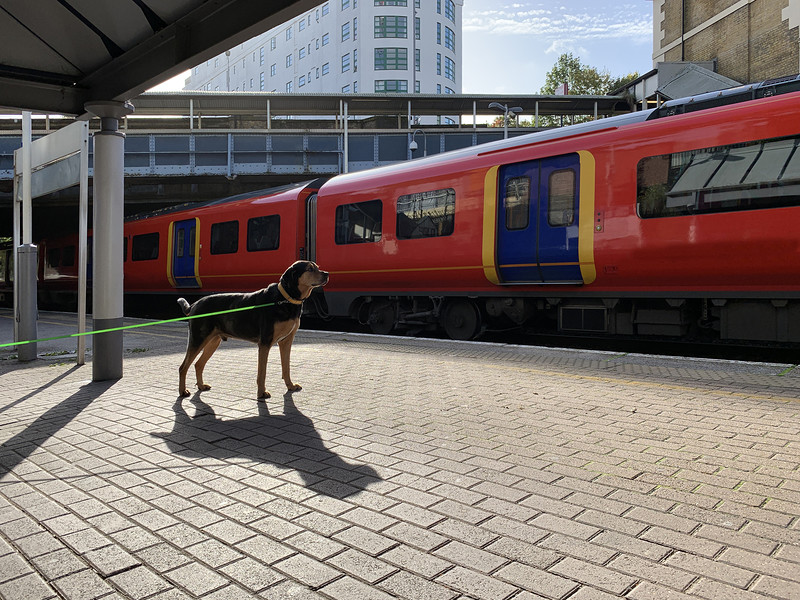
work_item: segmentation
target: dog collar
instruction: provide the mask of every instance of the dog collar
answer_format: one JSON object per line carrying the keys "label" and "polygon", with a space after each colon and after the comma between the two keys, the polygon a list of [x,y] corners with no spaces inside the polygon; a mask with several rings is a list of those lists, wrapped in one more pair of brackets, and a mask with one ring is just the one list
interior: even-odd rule
{"label": "dog collar", "polygon": [[277,287],[282,296],[289,302],[296,305],[300,305],[303,304],[303,301],[292,298],[286,291],[280,282],[279,282]]}

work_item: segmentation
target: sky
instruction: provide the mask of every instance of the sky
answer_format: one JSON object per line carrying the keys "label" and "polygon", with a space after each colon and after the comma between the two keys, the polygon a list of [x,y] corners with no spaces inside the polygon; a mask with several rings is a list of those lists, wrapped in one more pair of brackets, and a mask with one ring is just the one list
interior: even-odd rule
{"label": "sky", "polygon": [[584,64],[609,73],[614,79],[636,71],[641,75],[652,69],[653,28],[652,23],[653,2],[648,0],[555,0],[548,2],[537,0],[464,0],[462,19],[463,52],[462,92],[466,94],[537,94],[544,84],[546,76],[561,54],[570,52]]}
{"label": "sky", "polygon": [[[637,71],[640,75],[652,70],[653,4],[652,0],[553,0],[549,2],[538,0],[464,0],[462,19],[462,94],[537,94],[544,84],[546,75],[561,54],[570,52],[584,64],[609,73],[615,78]],[[187,76],[187,72],[154,89],[161,90],[180,90]]]}

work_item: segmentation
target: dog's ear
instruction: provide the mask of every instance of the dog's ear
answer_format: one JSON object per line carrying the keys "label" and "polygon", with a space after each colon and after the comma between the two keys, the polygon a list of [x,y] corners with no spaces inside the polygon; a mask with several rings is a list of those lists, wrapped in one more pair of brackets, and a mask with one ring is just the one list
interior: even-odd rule
{"label": "dog's ear", "polygon": [[300,298],[300,292],[298,284],[300,277],[305,270],[307,262],[302,261],[297,261],[288,268],[281,277],[280,280],[281,284],[288,294],[294,298]]}

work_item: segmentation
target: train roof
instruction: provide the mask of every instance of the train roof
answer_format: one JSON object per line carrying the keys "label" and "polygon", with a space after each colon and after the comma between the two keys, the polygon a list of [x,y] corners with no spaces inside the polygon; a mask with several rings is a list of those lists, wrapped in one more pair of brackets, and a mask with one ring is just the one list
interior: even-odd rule
{"label": "train roof", "polygon": [[230,203],[274,195],[293,189],[311,187],[316,189],[320,187],[325,180],[323,177],[318,179],[267,188],[245,192],[224,198],[195,203],[190,202],[152,211],[136,214],[126,218],[124,222],[131,222],[183,211]]}

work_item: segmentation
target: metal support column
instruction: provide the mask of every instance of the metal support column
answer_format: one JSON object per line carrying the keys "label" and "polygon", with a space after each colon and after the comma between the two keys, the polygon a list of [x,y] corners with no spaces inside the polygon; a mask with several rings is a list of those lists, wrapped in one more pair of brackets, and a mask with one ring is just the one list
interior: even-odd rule
{"label": "metal support column", "polygon": [[[94,134],[93,222],[93,326],[95,330],[104,330],[123,326],[123,253],[124,217],[124,134],[118,131],[119,119],[133,111],[131,103],[107,101],[87,103],[85,110],[101,118],[101,130]],[[92,371],[94,382],[122,378],[123,336],[121,330],[93,335]]]}

